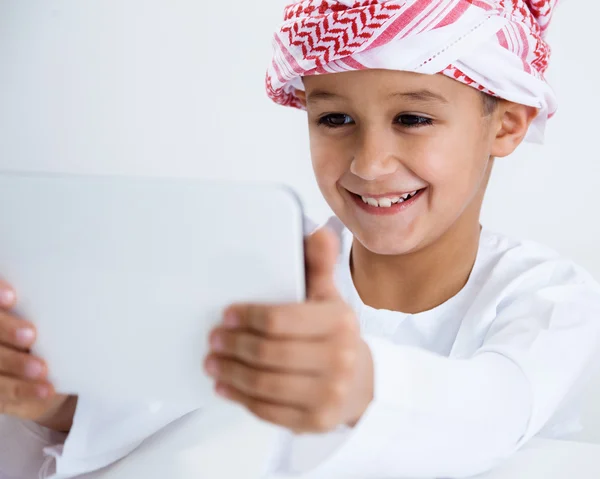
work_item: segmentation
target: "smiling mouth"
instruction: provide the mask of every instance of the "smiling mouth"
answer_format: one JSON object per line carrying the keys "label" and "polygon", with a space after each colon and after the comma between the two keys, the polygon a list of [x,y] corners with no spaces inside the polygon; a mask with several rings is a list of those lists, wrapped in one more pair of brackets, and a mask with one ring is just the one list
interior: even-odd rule
{"label": "smiling mouth", "polygon": [[419,195],[426,188],[422,188],[411,192],[396,196],[394,195],[378,197],[363,196],[350,192],[354,197],[361,200],[366,205],[376,208],[388,208],[408,202]]}

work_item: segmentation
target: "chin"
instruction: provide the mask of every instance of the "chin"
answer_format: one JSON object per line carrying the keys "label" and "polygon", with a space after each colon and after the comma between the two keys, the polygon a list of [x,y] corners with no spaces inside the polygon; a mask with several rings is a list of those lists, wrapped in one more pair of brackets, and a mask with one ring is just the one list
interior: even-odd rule
{"label": "chin", "polygon": [[395,256],[404,255],[416,252],[424,246],[425,241],[415,232],[407,233],[407,231],[379,233],[371,231],[365,231],[358,228],[354,230],[349,228],[356,240],[360,242],[363,247],[372,253],[379,255],[390,256]]}

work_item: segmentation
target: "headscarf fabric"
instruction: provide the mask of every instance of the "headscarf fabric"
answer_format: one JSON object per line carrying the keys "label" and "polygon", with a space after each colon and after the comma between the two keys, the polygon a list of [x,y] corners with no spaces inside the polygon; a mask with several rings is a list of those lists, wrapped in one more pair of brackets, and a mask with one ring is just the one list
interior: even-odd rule
{"label": "headscarf fabric", "polygon": [[266,78],[267,93],[272,100],[282,105],[303,108],[295,92],[304,89],[302,78],[306,76],[369,69],[399,70],[427,74],[442,74],[493,96],[537,108],[539,112],[528,133],[527,140],[542,143],[546,122],[556,112],[556,98],[544,75],[548,67],[550,49],[545,39],[547,31],[557,0],[302,0],[286,6],[284,22],[274,35],[273,45],[274,53]]}

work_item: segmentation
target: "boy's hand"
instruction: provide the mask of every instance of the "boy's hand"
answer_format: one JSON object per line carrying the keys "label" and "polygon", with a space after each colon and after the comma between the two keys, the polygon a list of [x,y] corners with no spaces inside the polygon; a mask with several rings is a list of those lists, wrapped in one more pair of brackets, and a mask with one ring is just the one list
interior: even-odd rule
{"label": "boy's hand", "polygon": [[75,409],[76,398],[57,395],[52,386],[47,380],[47,367],[44,361],[31,355],[29,351],[36,339],[36,331],[34,325],[10,313],[16,302],[14,290],[7,284],[0,281],[0,413],[15,416],[23,419],[32,420],[45,427],[65,433],[70,429]]}
{"label": "boy's hand", "polygon": [[361,340],[357,320],[351,308],[341,299],[334,285],[334,271],[339,247],[335,238],[330,232],[323,230],[311,236],[306,242],[307,282],[308,301],[300,304],[280,305],[239,305],[231,307],[226,313],[223,326],[213,330],[211,337],[211,353],[204,364],[208,373],[216,379],[217,393],[243,405],[260,418],[300,433],[329,431],[342,424],[353,425],[360,419],[373,398],[373,369],[371,356],[367,345]]}

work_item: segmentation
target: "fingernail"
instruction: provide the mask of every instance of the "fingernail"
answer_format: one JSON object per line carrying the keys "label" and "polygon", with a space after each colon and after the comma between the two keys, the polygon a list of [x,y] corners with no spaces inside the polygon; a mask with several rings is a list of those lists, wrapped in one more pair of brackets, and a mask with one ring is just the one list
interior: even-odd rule
{"label": "fingernail", "polygon": [[216,352],[222,352],[224,348],[224,344],[221,335],[217,334],[215,334],[211,339],[211,348]]}
{"label": "fingernail", "polygon": [[49,397],[50,395],[50,391],[49,387],[45,386],[38,386],[36,392],[38,397],[42,399],[45,399]]}
{"label": "fingernail", "polygon": [[221,396],[227,398],[228,396],[228,392],[227,388],[223,385],[222,384],[218,384],[215,389],[216,393]]}
{"label": "fingernail", "polygon": [[16,299],[16,296],[14,291],[10,289],[6,288],[4,289],[0,289],[0,302],[2,306],[8,307],[13,305]]}
{"label": "fingernail", "polygon": [[40,363],[36,361],[31,361],[26,364],[25,371],[26,376],[32,379],[40,378],[39,377],[43,375],[44,370],[44,366]]}
{"label": "fingernail", "polygon": [[211,359],[207,361],[206,366],[206,370],[208,374],[212,377],[215,377],[218,373],[218,365],[216,360],[215,359]]}
{"label": "fingernail", "polygon": [[239,318],[234,312],[230,311],[225,314],[223,322],[224,326],[228,328],[234,328],[238,326],[239,324]]}
{"label": "fingernail", "polygon": [[35,331],[30,328],[23,328],[16,331],[16,339],[19,344],[23,346],[29,346],[34,341],[35,337]]}

